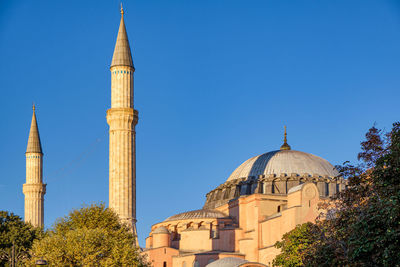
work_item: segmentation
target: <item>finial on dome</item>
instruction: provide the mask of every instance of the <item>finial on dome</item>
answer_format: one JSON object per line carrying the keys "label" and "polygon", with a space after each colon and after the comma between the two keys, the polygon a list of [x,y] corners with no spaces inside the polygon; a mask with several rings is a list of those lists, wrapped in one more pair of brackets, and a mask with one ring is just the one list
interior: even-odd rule
{"label": "finial on dome", "polygon": [[122,3],[121,1],[121,6],[120,11],[122,16],[124,14],[123,5],[122,7]]}
{"label": "finial on dome", "polygon": [[284,143],[280,148],[280,150],[291,150],[290,144],[289,146],[287,143],[287,130],[285,125],[284,127]]}
{"label": "finial on dome", "polygon": [[33,101],[32,106],[32,110],[35,111],[35,103]]}

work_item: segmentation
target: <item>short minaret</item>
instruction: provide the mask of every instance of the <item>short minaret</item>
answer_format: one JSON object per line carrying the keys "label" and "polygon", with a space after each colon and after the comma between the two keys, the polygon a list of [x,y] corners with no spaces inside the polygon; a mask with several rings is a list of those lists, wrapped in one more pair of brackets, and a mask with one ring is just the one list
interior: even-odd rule
{"label": "short minaret", "polygon": [[44,195],[46,192],[46,184],[43,184],[42,172],[43,170],[43,156],[41,144],[37,122],[35,112],[35,107],[33,104],[33,113],[26,153],[26,182],[23,186],[23,192],[25,196],[25,222],[30,222],[34,226],[39,227],[43,227],[44,223]]}
{"label": "short minaret", "polygon": [[115,211],[119,216],[121,221],[131,226],[134,233],[136,236],[136,164],[135,141],[135,127],[138,121],[138,111],[134,109],[134,69],[131,52],[123,17],[124,13],[121,4],[121,19],[112,61],[110,68],[111,74],[111,108],[107,110],[107,120],[109,127],[109,207]]}

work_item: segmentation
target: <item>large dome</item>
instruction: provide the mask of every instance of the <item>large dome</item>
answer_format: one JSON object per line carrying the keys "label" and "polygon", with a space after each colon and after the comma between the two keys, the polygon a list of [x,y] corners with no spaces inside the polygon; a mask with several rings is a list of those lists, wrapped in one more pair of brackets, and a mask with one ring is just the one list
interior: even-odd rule
{"label": "large dome", "polygon": [[299,151],[291,150],[276,150],[278,151],[273,151],[248,159],[237,168],[229,177],[226,181],[231,181],[240,178],[253,176],[257,177],[260,175],[268,175],[272,174],[279,175],[283,174],[290,175],[293,173],[300,175],[306,174],[324,176],[336,177],[338,173],[334,166],[324,159],[315,155]]}
{"label": "large dome", "polygon": [[224,183],[209,192],[206,196],[206,202],[203,209],[214,209],[242,196],[254,194],[279,195],[288,194],[291,188],[303,183],[311,182],[317,185],[320,196],[325,197],[333,196],[338,190],[344,186],[343,179],[338,177],[339,173],[327,160],[309,153],[293,150],[287,142],[286,126],[285,128],[284,141],[279,150],[269,152],[250,158],[237,167]]}

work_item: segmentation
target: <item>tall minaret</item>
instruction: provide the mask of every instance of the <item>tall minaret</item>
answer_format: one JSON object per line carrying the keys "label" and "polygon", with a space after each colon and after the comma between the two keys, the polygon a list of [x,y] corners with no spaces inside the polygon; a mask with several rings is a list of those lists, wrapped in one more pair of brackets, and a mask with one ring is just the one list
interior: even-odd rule
{"label": "tall minaret", "polygon": [[111,73],[111,108],[107,110],[107,121],[110,127],[109,132],[109,205],[119,216],[121,221],[128,224],[136,235],[136,164],[135,141],[135,127],[138,121],[138,111],[134,109],[134,92],[133,83],[134,79],[133,75],[135,70],[132,59],[130,48],[123,17],[124,13],[121,4],[121,19],[116,43],[110,69]]}
{"label": "tall minaret", "polygon": [[43,184],[42,172],[43,168],[43,155],[35,112],[35,107],[33,104],[33,113],[26,153],[26,182],[23,186],[23,192],[25,196],[25,222],[30,222],[34,226],[39,227],[43,227],[44,223],[44,195],[46,192],[46,184]]}

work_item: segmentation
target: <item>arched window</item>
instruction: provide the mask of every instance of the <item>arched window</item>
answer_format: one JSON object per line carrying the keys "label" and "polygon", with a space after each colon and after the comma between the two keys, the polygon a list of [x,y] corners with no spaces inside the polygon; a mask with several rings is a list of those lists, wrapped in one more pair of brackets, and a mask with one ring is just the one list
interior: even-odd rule
{"label": "arched window", "polygon": [[213,193],[213,200],[218,200],[218,192],[216,189]]}
{"label": "arched window", "polygon": [[177,228],[177,224],[176,226],[175,224],[174,229],[172,233],[172,239],[173,241],[178,240],[179,240],[179,236]]}
{"label": "arched window", "polygon": [[278,205],[277,210],[278,213],[281,212],[281,206],[279,206]]}
{"label": "arched window", "polygon": [[250,195],[252,192],[252,186],[253,184],[249,182],[246,184],[246,195]]}
{"label": "arched window", "polygon": [[329,196],[329,183],[327,182],[325,182],[325,196]]}
{"label": "arched window", "polygon": [[275,192],[276,182],[277,181],[273,180],[271,186],[271,193],[274,194]]}
{"label": "arched window", "polygon": [[163,263],[163,267],[167,267],[167,262],[165,260]]}
{"label": "arched window", "polygon": [[247,183],[241,183],[240,188],[240,195],[247,195]]}
{"label": "arched window", "polygon": [[218,227],[219,226],[212,223],[210,225],[210,238],[215,239],[219,238]]}
{"label": "arched window", "polygon": [[285,192],[287,195],[289,188],[289,182],[288,178],[285,182]]}
{"label": "arched window", "polygon": [[240,185],[236,185],[235,191],[234,194],[235,199],[236,198],[240,197]]}
{"label": "arched window", "polygon": [[213,201],[215,196],[214,192],[211,192],[209,197],[211,202],[212,201]]}
{"label": "arched window", "polygon": [[229,187],[225,189],[224,196],[223,198],[225,199],[229,198],[231,189],[230,187]]}

